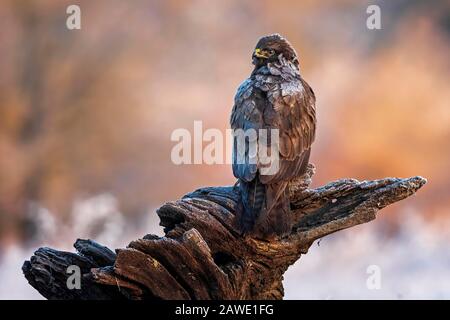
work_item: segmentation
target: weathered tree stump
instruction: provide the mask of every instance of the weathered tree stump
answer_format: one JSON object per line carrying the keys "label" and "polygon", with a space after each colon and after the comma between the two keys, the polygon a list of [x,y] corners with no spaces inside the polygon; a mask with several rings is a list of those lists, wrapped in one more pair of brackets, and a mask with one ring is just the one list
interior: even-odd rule
{"label": "weathered tree stump", "polygon": [[[284,294],[282,282],[285,270],[307,252],[314,241],[331,233],[373,220],[378,210],[413,194],[427,182],[423,177],[414,177],[406,179],[392,178],[370,181],[358,181],[354,179],[341,179],[316,189],[307,189],[314,169],[311,164],[305,177],[290,185],[291,205],[295,223],[289,236],[280,239],[264,240],[240,236],[233,225],[234,209],[239,196],[233,187],[213,187],[200,189],[186,195],[182,199],[164,204],[157,212],[165,233],[164,237],[149,235],[132,242],[124,249],[117,249],[116,253],[90,240],[77,240],[75,246],[77,253],[64,252],[49,248],[41,248],[21,267],[30,284],[48,299],[264,299],[282,299]],[[81,289],[68,289],[66,283],[68,276],[66,270],[69,265],[79,265],[82,275]]]}

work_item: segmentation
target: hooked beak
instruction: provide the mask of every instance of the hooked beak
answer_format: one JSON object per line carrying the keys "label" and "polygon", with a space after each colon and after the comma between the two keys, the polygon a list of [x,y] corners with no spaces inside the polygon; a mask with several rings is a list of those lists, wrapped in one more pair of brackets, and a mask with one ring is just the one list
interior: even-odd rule
{"label": "hooked beak", "polygon": [[266,52],[262,51],[260,48],[256,48],[254,52],[254,56],[258,57],[256,58],[261,58],[265,59],[269,58],[269,57]]}

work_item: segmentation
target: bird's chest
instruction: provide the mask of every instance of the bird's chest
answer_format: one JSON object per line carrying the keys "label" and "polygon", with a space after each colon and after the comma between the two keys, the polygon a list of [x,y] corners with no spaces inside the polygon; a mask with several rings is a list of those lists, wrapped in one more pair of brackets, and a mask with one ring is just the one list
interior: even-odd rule
{"label": "bird's chest", "polygon": [[[234,112],[232,116],[232,122],[238,127],[245,127],[252,123],[252,127],[256,125],[258,127],[278,127],[283,118],[289,118],[298,106],[297,100],[301,96],[303,89],[298,74],[293,70],[289,68],[276,67],[269,65],[242,83],[237,92]],[[240,118],[245,122],[239,122]]]}
{"label": "bird's chest", "polygon": [[301,97],[303,90],[301,83],[298,79],[293,76],[271,75],[257,75],[253,85],[254,95],[256,102],[256,112],[259,112],[266,121],[264,122],[273,122],[277,116],[288,116],[292,112],[294,108],[298,107],[297,100]]}

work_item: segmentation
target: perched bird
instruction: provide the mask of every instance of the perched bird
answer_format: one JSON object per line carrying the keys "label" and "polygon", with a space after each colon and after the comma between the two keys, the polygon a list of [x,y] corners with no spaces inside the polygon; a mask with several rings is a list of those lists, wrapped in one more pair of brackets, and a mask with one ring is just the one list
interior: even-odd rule
{"label": "perched bird", "polygon": [[278,133],[277,147],[278,169],[268,174],[263,170],[266,165],[259,153],[255,154],[249,143],[255,143],[258,148],[265,146],[270,149],[274,143],[271,135],[264,139],[259,135],[254,138],[246,137],[244,144],[240,144],[235,134],[233,148],[233,174],[238,180],[237,186],[241,197],[236,210],[236,225],[242,233],[261,238],[270,238],[276,236],[285,236],[291,231],[292,225],[288,187],[290,181],[304,174],[307,168],[311,146],[315,137],[316,118],[315,113],[315,96],[313,90],[300,75],[297,53],[287,40],[278,34],[261,37],[251,57],[255,68],[249,77],[240,85],[236,94],[230,122],[234,133],[239,129],[244,132],[251,129],[259,132],[261,128]]}

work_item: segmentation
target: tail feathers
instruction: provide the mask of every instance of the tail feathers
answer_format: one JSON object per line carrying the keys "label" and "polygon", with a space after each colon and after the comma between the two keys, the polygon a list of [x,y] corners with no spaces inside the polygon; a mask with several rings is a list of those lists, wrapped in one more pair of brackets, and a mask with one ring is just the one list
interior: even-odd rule
{"label": "tail feathers", "polygon": [[258,176],[253,180],[249,182],[241,180],[239,181],[240,199],[236,212],[236,216],[238,224],[238,227],[242,233],[247,233],[253,230],[255,223],[258,219],[265,206],[265,185],[261,183]]}
{"label": "tail feathers", "polygon": [[291,228],[291,223],[290,208],[287,182],[283,182],[266,185],[261,183],[258,176],[250,182],[239,180],[240,200],[236,209],[236,216],[237,226],[240,231],[245,234],[252,233],[255,237],[265,238],[276,235],[283,236],[290,232]]}
{"label": "tail feathers", "polygon": [[271,184],[266,186],[266,197],[267,209],[263,215],[261,215],[255,226],[254,233],[263,238],[271,237],[276,235],[281,237],[289,234],[292,228],[292,221],[288,188],[288,182],[281,182],[279,183]]}

